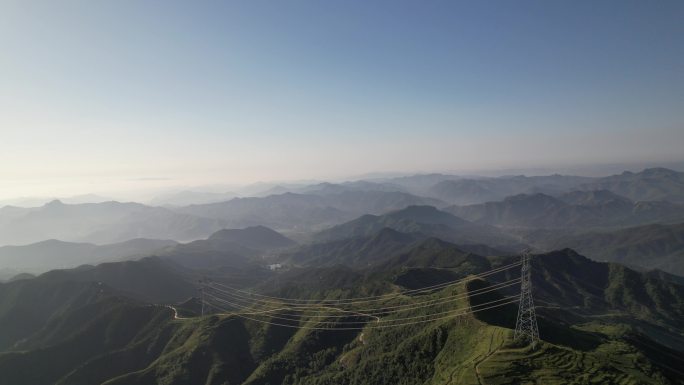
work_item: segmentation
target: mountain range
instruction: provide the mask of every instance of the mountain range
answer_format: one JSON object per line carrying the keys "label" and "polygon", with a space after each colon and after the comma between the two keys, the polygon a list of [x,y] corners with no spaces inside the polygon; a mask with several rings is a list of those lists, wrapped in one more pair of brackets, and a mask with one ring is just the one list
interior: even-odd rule
{"label": "mountain range", "polygon": [[314,238],[317,242],[371,235],[385,228],[390,228],[400,232],[412,234],[420,234],[424,236],[432,236],[460,244],[482,244],[497,248],[512,250],[518,250],[525,246],[512,237],[491,226],[476,224],[455,216],[431,206],[411,206],[395,211],[382,215],[364,215],[356,219],[330,228],[315,234]]}
{"label": "mountain range", "polygon": [[76,243],[60,241],[53,239],[23,246],[0,246],[0,265],[12,269],[20,271],[28,271],[34,273],[41,273],[51,269],[75,267],[84,264],[96,264],[108,261],[115,261],[150,255],[154,252],[177,244],[177,242],[169,240],[135,239],[115,244],[97,245],[86,243]]}
{"label": "mountain range", "polygon": [[321,266],[342,264],[347,266],[362,267],[372,266],[397,253],[408,248],[422,237],[417,234],[402,233],[391,228],[385,227],[373,234],[360,236],[304,245],[298,248],[279,255],[281,261],[301,265],[312,265]]}
{"label": "mountain range", "polygon": [[183,190],[184,191],[171,192],[158,195],[150,200],[149,204],[153,206],[172,206],[176,207],[181,206],[185,206],[193,204],[203,204],[220,202],[229,200],[235,198],[237,194],[229,192],[224,193]]}
{"label": "mountain range", "polygon": [[650,168],[637,173],[626,171],[621,174],[598,178],[560,175],[527,177],[523,176],[507,176],[495,178],[476,178],[448,179],[437,183],[424,192],[423,195],[438,198],[456,205],[466,205],[484,203],[490,201],[497,201],[513,195],[542,193],[548,195],[558,195],[577,190],[585,191],[606,190],[634,201],[667,201],[675,203],[684,203],[684,173],[664,168]]}
{"label": "mountain range", "polygon": [[537,238],[537,246],[549,249],[565,247],[572,248],[595,260],[615,262],[648,270],[657,269],[682,276],[684,276],[684,223],[669,225],[654,224],[609,231],[584,232],[577,234],[547,234]]}
{"label": "mountain range", "polygon": [[626,171],[622,173],[605,177],[590,177],[567,175],[530,176],[514,175],[497,177],[463,176],[444,174],[422,174],[380,179],[361,180],[352,182],[337,183],[295,184],[274,186],[264,194],[281,194],[287,192],[313,194],[349,191],[365,191],[406,192],[414,195],[435,198],[453,205],[469,205],[501,200],[511,195],[543,193],[554,196],[577,190],[584,191],[607,190],[635,201],[668,201],[676,203],[684,203],[684,173],[664,168],[650,168],[637,172]]}
{"label": "mountain range", "polygon": [[[542,342],[534,349],[511,342],[516,310],[514,305],[461,317],[444,319],[396,329],[372,329],[372,322],[362,331],[330,331],[279,327],[225,314],[198,316],[193,302],[184,299],[194,294],[197,274],[156,258],[62,271],[0,285],[0,322],[5,352],[0,353],[0,384],[24,385],[71,384],[243,384],[443,384],[456,377],[460,384],[521,383],[542,377],[545,384],[578,383],[607,383],[682,384],[678,364],[684,344],[681,330],[684,317],[684,286],[614,264],[592,262],[571,250],[561,250],[533,257],[533,282]],[[461,277],[511,263],[516,257],[480,257],[435,240],[400,253],[384,266],[369,273],[340,266],[300,268],[272,277],[269,285],[259,285],[265,295],[282,296],[294,293],[300,298],[344,295],[354,297],[427,282],[439,276]],[[454,306],[476,306],[516,292],[514,287],[476,296],[474,292],[517,275],[518,271],[505,271],[493,276],[437,291],[428,298],[443,300],[465,294]],[[172,303],[189,318],[176,319],[174,310],[162,305]],[[406,311],[415,316],[426,315],[425,310],[417,308]],[[303,317],[301,325],[315,325],[317,321]]]}
{"label": "mountain range", "polygon": [[464,206],[452,206],[444,209],[453,214],[476,223],[503,227],[548,228],[607,227],[621,227],[655,223],[673,223],[684,221],[684,206],[664,201],[643,201],[635,202],[606,190],[596,191],[573,191],[556,197],[540,193],[534,194],[522,194],[508,197],[501,201]]}
{"label": "mountain range", "polygon": [[500,200],[512,195],[541,193],[554,194],[565,192],[571,190],[577,186],[590,182],[592,178],[559,175],[528,177],[523,175],[494,178],[448,180],[440,182],[430,188],[427,196],[433,196],[456,205],[475,204],[490,201]]}
{"label": "mountain range", "polygon": [[587,183],[582,184],[581,188],[585,190],[598,190],[605,189],[624,196],[636,201],[668,201],[678,203],[684,203],[684,173],[664,168],[650,168],[637,173],[626,171],[621,174],[600,178]]}
{"label": "mountain range", "polygon": [[135,203],[112,202],[80,204],[66,204],[59,201],[53,201],[40,207],[26,208],[7,206],[0,208],[0,244],[18,245],[38,242],[48,239],[58,239],[62,241],[103,244],[120,242],[136,238],[171,239],[178,241],[187,241],[204,238],[223,228],[255,226],[261,225],[293,231],[307,231],[313,228],[321,228],[343,222],[366,212],[380,213],[413,204],[440,203],[435,200],[398,192],[368,191],[348,191],[324,195],[308,195],[288,193],[260,198],[236,198],[225,202],[174,208],[153,207]]}
{"label": "mountain range", "polygon": [[266,256],[281,250],[285,250],[295,246],[296,242],[269,228],[262,226],[256,226],[243,229],[222,229],[213,234],[206,239],[173,246],[160,251],[156,255],[184,266],[192,268],[208,269],[226,267],[233,269],[252,269],[265,264],[264,260]]}
{"label": "mountain range", "polygon": [[[10,206],[0,207],[0,245],[17,245],[35,243],[49,239],[100,244],[118,243],[136,238],[186,240],[202,239],[223,228],[238,228],[262,225],[305,239],[311,233],[344,223],[366,214],[381,215],[413,205],[429,205],[441,209],[453,204],[447,211],[463,219],[482,224],[516,227],[632,226],[655,223],[676,223],[682,219],[680,203],[684,202],[684,173],[657,167],[636,173],[629,172],[602,178],[557,175],[532,177],[510,176],[491,178],[432,174],[339,183],[294,184],[271,187],[273,195],[216,201],[231,197],[228,193],[181,192],[165,201],[163,196],[157,203],[172,205],[168,207],[147,206],[137,203],[111,202],[70,204],[55,200],[39,207],[26,208]],[[537,209],[550,210],[543,215],[534,213]],[[208,200],[214,203],[181,205]]]}
{"label": "mountain range", "polygon": [[177,209],[181,213],[225,221],[234,227],[240,227],[262,225],[279,230],[298,231],[314,229],[320,229],[343,222],[367,213],[380,213],[403,208],[410,205],[421,204],[444,204],[431,198],[420,197],[401,192],[369,191],[345,191],[339,192],[335,191],[324,194],[305,194],[287,193],[258,198],[238,198],[225,202],[202,205],[193,205]]}
{"label": "mountain range", "polygon": [[18,245],[38,242],[48,239],[57,239],[63,241],[102,244],[115,243],[137,238],[168,239],[183,241],[201,238],[225,227],[220,220],[199,217],[178,213],[164,208],[147,206],[137,203],[127,203],[113,202],[78,204],[66,204],[59,201],[53,201],[40,207],[32,208],[21,208],[6,206],[0,209],[0,244],[9,244]]}

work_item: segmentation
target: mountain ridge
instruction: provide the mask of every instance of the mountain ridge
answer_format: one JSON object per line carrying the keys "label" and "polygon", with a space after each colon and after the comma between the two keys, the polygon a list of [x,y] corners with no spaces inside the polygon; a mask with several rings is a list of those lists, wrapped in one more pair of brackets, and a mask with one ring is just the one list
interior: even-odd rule
{"label": "mountain ridge", "polygon": [[68,242],[54,239],[50,239],[27,245],[17,246],[0,246],[0,265],[17,270],[38,273],[57,268],[74,267],[84,264],[96,264],[108,261],[120,260],[148,255],[158,250],[178,244],[171,240],[159,240],[139,238],[113,244],[99,245],[87,243]]}
{"label": "mountain ridge", "polygon": [[[533,256],[533,277],[542,341],[535,351],[511,342],[516,306],[456,319],[440,320],[400,329],[352,331],[323,331],[280,328],[227,315],[210,315],[175,321],[171,309],[128,300],[115,294],[87,298],[75,306],[64,306],[71,301],[69,294],[49,304],[65,310],[50,321],[49,329],[38,328],[28,337],[26,351],[0,353],[0,368],[9,375],[0,379],[0,384],[89,384],[93,380],[112,385],[139,385],[164,381],[170,384],[193,383],[223,384],[227,380],[237,384],[302,383],[317,385],[336,383],[442,383],[456,372],[461,383],[476,385],[484,378],[490,382],[503,376],[514,383],[544,376],[546,384],[567,383],[569,378],[585,378],[588,367],[596,380],[610,383],[622,381],[650,384],[682,383],[669,368],[673,361],[658,350],[677,354],[677,334],[652,323],[659,320],[671,326],[681,325],[684,313],[684,286],[680,286],[613,264],[593,262],[570,250],[561,250]],[[386,281],[394,276],[330,267],[283,275],[274,295],[304,297],[334,295],[346,292],[354,298],[377,289],[389,291]],[[399,271],[431,274],[433,265],[461,276],[509,263],[513,257],[481,257],[464,253],[436,255],[433,250],[454,250],[451,245],[436,238],[423,242],[421,252],[407,259]],[[47,284],[65,285],[64,275],[89,273],[90,267],[0,286],[0,299],[7,298],[7,288],[43,287],[41,291],[52,289]],[[477,279],[464,287],[452,287],[436,293],[430,298],[441,299],[485,287],[488,283]],[[503,289],[482,300],[471,294],[454,306],[472,306],[510,293]],[[490,276],[492,284],[516,275],[517,270]],[[92,276],[93,281],[75,282],[97,290],[98,275]],[[120,262],[119,266],[142,267],[139,263]],[[559,309],[545,306],[546,300],[563,307]],[[423,315],[418,307],[408,314]],[[616,356],[613,360],[604,361],[605,354]],[[163,267],[152,258],[150,266]],[[562,372],[555,364],[565,362]],[[91,320],[79,326],[77,320]],[[491,357],[485,363],[480,357]]]}
{"label": "mountain ridge", "polygon": [[[543,193],[529,194],[522,194],[511,196],[499,201],[467,206],[450,206],[444,210],[473,222],[490,225],[508,227],[541,228],[604,227],[613,227],[630,226],[653,223],[674,223],[684,220],[684,207],[668,202],[633,202],[613,194],[611,199],[603,199],[587,202],[588,192],[573,192],[557,198]],[[578,200],[585,204],[575,204]],[[568,204],[565,200],[572,202]]]}

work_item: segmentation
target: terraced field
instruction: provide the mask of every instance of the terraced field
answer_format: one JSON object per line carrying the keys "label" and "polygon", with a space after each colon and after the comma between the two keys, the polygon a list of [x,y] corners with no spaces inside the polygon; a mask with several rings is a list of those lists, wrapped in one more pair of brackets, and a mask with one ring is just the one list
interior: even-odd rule
{"label": "terraced field", "polygon": [[517,348],[504,346],[496,350],[492,355],[479,365],[481,380],[480,384],[493,385],[516,384],[610,384],[623,385],[652,383],[661,384],[671,383],[654,369],[645,356],[629,345],[618,341],[612,341],[600,346],[594,351],[583,352],[543,342],[534,351],[531,347]]}

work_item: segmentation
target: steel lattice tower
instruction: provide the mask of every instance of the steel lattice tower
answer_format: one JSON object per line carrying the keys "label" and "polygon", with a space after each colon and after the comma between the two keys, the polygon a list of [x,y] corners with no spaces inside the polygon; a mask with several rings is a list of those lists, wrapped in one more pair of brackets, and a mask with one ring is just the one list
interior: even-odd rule
{"label": "steel lattice tower", "polygon": [[530,251],[526,250],[522,253],[521,284],[521,290],[518,313],[514,338],[517,340],[528,340],[534,347],[539,340],[539,334],[532,294],[530,258]]}

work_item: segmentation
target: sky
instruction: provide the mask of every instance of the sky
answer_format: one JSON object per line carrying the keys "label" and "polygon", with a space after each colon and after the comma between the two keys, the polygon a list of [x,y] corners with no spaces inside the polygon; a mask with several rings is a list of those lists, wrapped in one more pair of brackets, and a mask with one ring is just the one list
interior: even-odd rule
{"label": "sky", "polygon": [[684,1],[260,1],[92,1],[0,0],[0,198],[31,196],[138,191],[176,186],[240,184],[271,180],[334,179],[375,172],[471,172],[500,169],[547,168],[623,163],[655,164],[684,161]]}

